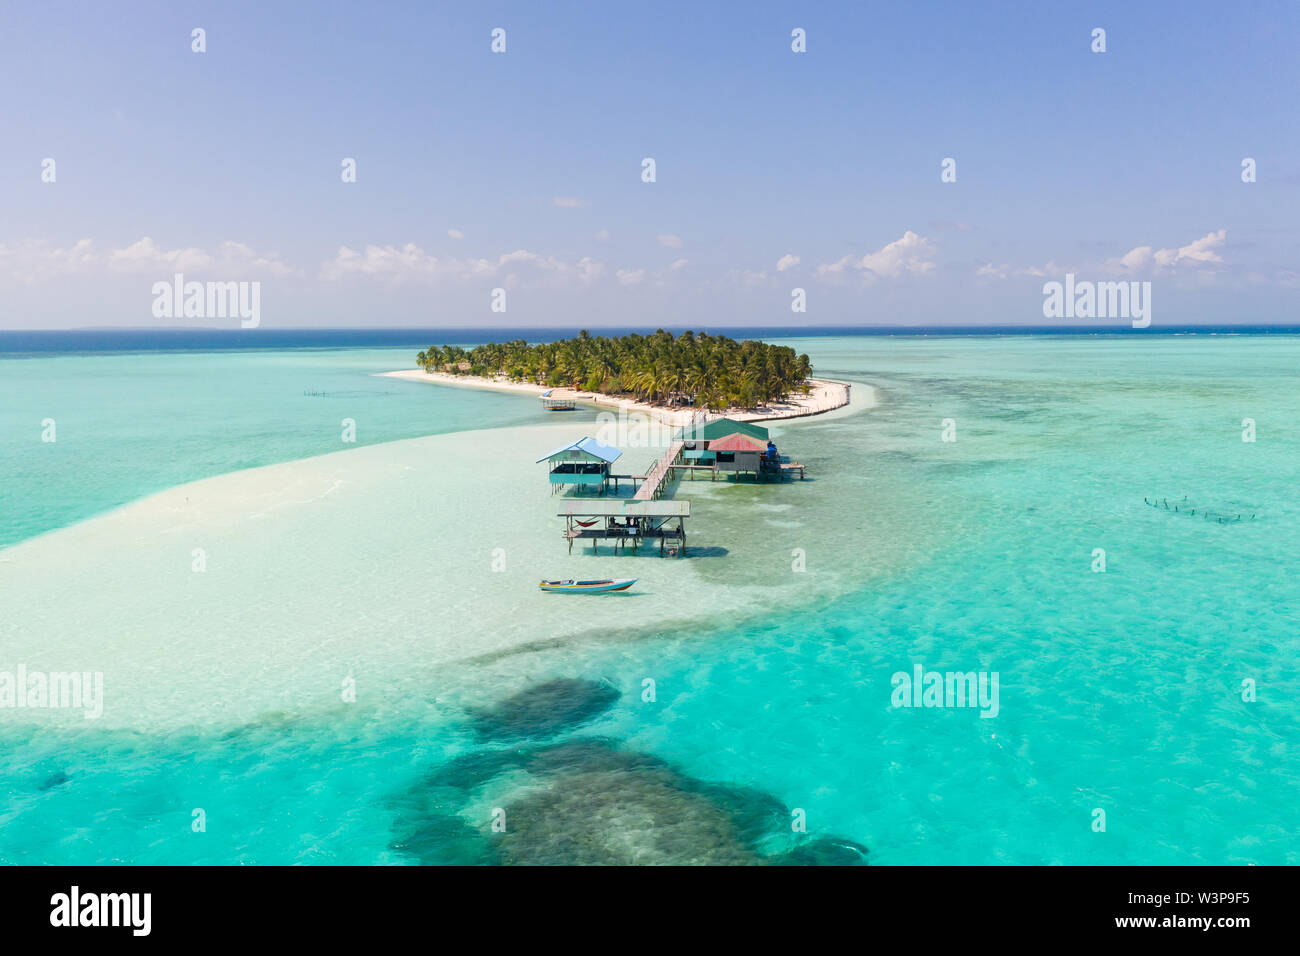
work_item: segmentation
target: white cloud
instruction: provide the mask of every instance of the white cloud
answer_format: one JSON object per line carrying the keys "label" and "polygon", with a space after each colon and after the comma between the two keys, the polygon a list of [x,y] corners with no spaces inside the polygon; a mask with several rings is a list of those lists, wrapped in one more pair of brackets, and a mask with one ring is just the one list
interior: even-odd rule
{"label": "white cloud", "polygon": [[931,260],[936,251],[932,241],[907,230],[902,237],[886,245],[876,252],[867,254],[858,259],[852,256],[846,256],[836,262],[818,266],[817,275],[834,277],[851,269],[861,272],[865,278],[872,279],[879,277],[899,277],[905,273],[916,274],[925,274],[935,270],[935,264]]}
{"label": "white cloud", "polygon": [[1102,268],[1111,273],[1130,273],[1174,268],[1180,266],[1199,267],[1208,264],[1220,264],[1224,261],[1217,251],[1226,243],[1226,229],[1219,229],[1178,248],[1153,249],[1150,245],[1136,247],[1119,257],[1106,260]]}
{"label": "white cloud", "polygon": [[447,235],[451,238],[457,240],[464,238],[464,233],[457,229],[452,228],[447,230]]}
{"label": "white cloud", "polygon": [[13,279],[25,283],[44,281],[54,278],[87,274],[102,269],[102,261],[95,250],[93,240],[81,239],[68,248],[58,248],[43,240],[27,239],[12,243],[0,243],[0,277]]}
{"label": "white cloud", "polygon": [[503,254],[494,259],[478,258],[437,257],[429,254],[412,242],[399,247],[368,245],[362,252],[341,246],[334,258],[322,264],[320,278],[333,281],[355,276],[384,278],[398,281],[409,280],[438,281],[500,276],[519,266],[526,266],[561,279],[572,278],[585,283],[597,278],[603,270],[603,264],[586,257],[572,264],[553,256],[545,256],[522,249]]}
{"label": "white cloud", "polygon": [[[244,278],[302,276],[304,272],[282,261],[276,253],[260,253],[242,242],[225,241],[210,249],[195,247],[164,248],[148,236],[123,247],[101,250],[92,239],[82,239],[65,248],[36,239],[0,244],[0,278],[28,283],[63,278],[103,278],[115,275],[165,278],[178,271],[197,279],[239,280]],[[360,250],[341,246],[333,258],[321,264],[318,278],[332,282],[355,277],[431,281],[507,277],[519,269],[552,279],[587,284],[603,276],[605,265],[588,256],[572,261],[520,249],[491,258],[435,257],[413,242],[402,245],[369,245]]]}
{"label": "white cloud", "polygon": [[606,241],[610,239],[610,235],[609,230],[603,229],[596,233],[594,238],[598,241]]}
{"label": "white cloud", "polygon": [[908,230],[902,238],[886,245],[878,252],[864,256],[858,267],[882,276],[895,277],[905,272],[926,273],[934,270],[935,264],[930,260],[934,253],[933,244],[928,240]]}
{"label": "white cloud", "polygon": [[660,245],[669,248],[681,248],[683,243],[680,237],[670,234],[656,236]]}
{"label": "white cloud", "polygon": [[111,251],[108,255],[108,261],[115,268],[127,271],[137,271],[141,269],[163,269],[180,271],[202,269],[211,265],[213,258],[209,253],[197,248],[186,248],[163,250],[150,237],[145,237],[125,248]]}
{"label": "white cloud", "polygon": [[669,267],[668,267],[670,271],[678,271],[683,268],[688,264],[688,260],[684,258],[680,258],[671,263]]}
{"label": "white cloud", "polygon": [[776,265],[777,272],[782,272],[800,263],[800,257],[792,254],[786,254],[779,259]]}
{"label": "white cloud", "polygon": [[439,260],[429,256],[422,249],[409,242],[405,247],[368,245],[362,253],[345,246],[340,247],[334,259],[322,266],[321,279],[336,280],[351,275],[382,276],[396,277],[420,274],[432,276],[438,272]]}
{"label": "white cloud", "polygon": [[117,275],[145,275],[159,277],[177,272],[204,273],[210,278],[238,280],[245,276],[264,276],[281,277],[301,274],[299,270],[282,261],[276,253],[259,253],[244,243],[226,240],[210,250],[194,247],[164,249],[149,236],[123,247],[101,251],[93,239],[80,239],[67,248],[60,248],[44,240],[29,239],[7,244],[0,243],[0,274],[27,283],[60,278],[99,278]]}
{"label": "white cloud", "polygon": [[1225,244],[1226,240],[1226,229],[1221,228],[1178,249],[1174,263],[1184,260],[1200,262],[1207,262],[1222,263],[1224,259],[1213,250]]}
{"label": "white cloud", "polygon": [[977,271],[976,276],[1003,279],[1013,276],[1028,276],[1041,277],[1060,274],[1064,271],[1054,263],[1050,262],[1042,267],[1025,267],[1021,268],[1013,267],[1008,264],[997,266],[990,263],[980,267]]}
{"label": "white cloud", "polygon": [[577,197],[568,197],[556,196],[552,201],[554,206],[562,208],[579,208],[588,205],[587,201]]}
{"label": "white cloud", "polygon": [[768,281],[768,274],[766,270],[755,271],[747,269],[733,269],[724,274],[724,279],[730,282],[749,287],[755,287],[766,285]]}
{"label": "white cloud", "polygon": [[138,273],[147,272],[151,274],[161,269],[185,272],[204,270],[223,273],[244,270],[263,272],[279,277],[298,273],[298,270],[279,260],[278,254],[260,254],[245,244],[234,241],[224,241],[212,252],[196,248],[164,250],[148,236],[125,248],[112,251],[108,256],[108,263],[113,270]]}
{"label": "white cloud", "polygon": [[1153,261],[1153,250],[1151,246],[1141,246],[1133,249],[1117,260],[1118,267],[1125,270],[1134,271],[1147,267]]}
{"label": "white cloud", "polygon": [[584,283],[593,281],[603,273],[604,269],[604,264],[593,260],[589,257],[583,257],[576,265],[578,277]]}
{"label": "white cloud", "polygon": [[1002,279],[1018,276],[1061,276],[1068,272],[1082,273],[1098,269],[1105,274],[1124,275],[1152,273],[1184,267],[1194,268],[1208,275],[1213,273],[1204,266],[1224,263],[1218,251],[1226,243],[1226,229],[1220,229],[1178,248],[1156,249],[1149,245],[1134,247],[1122,255],[1106,259],[1099,264],[1095,262],[1065,267],[1050,261],[1043,267],[1017,267],[1006,264],[1001,265],[987,264],[977,270],[977,276]]}
{"label": "white cloud", "polygon": [[645,279],[645,269],[627,270],[621,269],[616,272],[617,279],[625,285],[631,286],[639,284]]}

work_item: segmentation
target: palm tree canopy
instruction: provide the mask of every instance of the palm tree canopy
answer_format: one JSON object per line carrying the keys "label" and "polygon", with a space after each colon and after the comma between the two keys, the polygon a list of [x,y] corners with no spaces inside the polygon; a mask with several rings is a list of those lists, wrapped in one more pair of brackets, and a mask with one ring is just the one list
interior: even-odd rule
{"label": "palm tree canopy", "polygon": [[575,338],[531,345],[524,339],[480,345],[468,350],[458,346],[431,347],[416,357],[422,368],[462,374],[471,369],[521,382],[572,385],[652,403],[687,404],[717,410],[780,402],[794,392],[804,391],[813,369],[809,357],[788,347],[752,340],[737,341],[722,335],[687,331],[675,337],[661,328],[648,337],[633,333],[618,337],[596,336],[583,329]]}

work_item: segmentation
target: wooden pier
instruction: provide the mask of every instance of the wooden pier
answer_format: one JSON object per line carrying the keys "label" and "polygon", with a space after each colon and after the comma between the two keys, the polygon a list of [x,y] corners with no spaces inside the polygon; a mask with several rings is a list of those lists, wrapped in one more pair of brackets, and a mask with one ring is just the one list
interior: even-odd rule
{"label": "wooden pier", "polygon": [[636,492],[633,500],[643,501],[658,500],[661,496],[665,486],[671,478],[673,466],[681,455],[685,445],[684,441],[678,440],[673,442],[667,451],[649,470],[646,477],[641,486]]}
{"label": "wooden pier", "polygon": [[708,472],[711,480],[716,480],[718,472],[716,464],[674,464],[670,466],[674,471],[685,471],[693,482],[696,471]]}
{"label": "wooden pier", "polygon": [[631,475],[609,474],[606,479],[606,489],[611,482],[615,487],[615,495],[621,490],[621,482],[625,480],[632,482],[632,487],[635,491],[638,482],[644,483],[648,477],[645,475]]}
{"label": "wooden pier", "polygon": [[[800,480],[805,480],[806,466],[801,462],[783,462],[769,464],[763,461],[759,471],[753,472],[755,480],[763,480],[769,477],[774,477],[780,480],[792,480],[796,472]],[[687,473],[693,482],[696,472],[707,472],[711,480],[715,480],[720,471],[716,462],[709,464],[674,463],[669,466],[672,470]],[[738,478],[745,472],[733,471],[722,474],[735,474]],[[774,467],[779,463],[779,471]]]}

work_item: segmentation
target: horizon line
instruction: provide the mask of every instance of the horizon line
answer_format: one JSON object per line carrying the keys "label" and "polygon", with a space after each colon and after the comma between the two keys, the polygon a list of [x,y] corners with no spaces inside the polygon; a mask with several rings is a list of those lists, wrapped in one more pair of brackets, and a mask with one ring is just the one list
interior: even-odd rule
{"label": "horizon line", "polygon": [[1134,328],[1130,325],[944,324],[870,325],[834,324],[801,326],[728,324],[696,324],[676,325],[654,324],[619,325],[571,324],[540,325],[330,326],[298,326],[243,328],[156,326],[81,326],[62,328],[0,328],[0,334],[132,333],[159,334],[215,334],[254,338],[259,335],[301,333],[370,333],[407,334],[437,332],[476,333],[510,331],[561,331],[644,334],[644,330],[676,332],[708,332],[715,330],[778,332],[792,338],[800,332],[904,332],[927,331],[978,332],[1029,332],[1053,334],[1068,334],[1076,332],[1104,332],[1134,334],[1158,334],[1194,330],[1300,330],[1300,323],[1276,322],[1230,323],[1190,322],[1185,324]]}

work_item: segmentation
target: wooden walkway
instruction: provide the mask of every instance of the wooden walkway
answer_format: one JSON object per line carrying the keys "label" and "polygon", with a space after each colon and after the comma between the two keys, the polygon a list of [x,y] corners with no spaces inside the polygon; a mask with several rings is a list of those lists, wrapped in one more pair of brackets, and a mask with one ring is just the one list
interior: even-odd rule
{"label": "wooden walkway", "polygon": [[632,486],[635,490],[637,482],[645,482],[647,475],[631,475],[609,474],[606,479],[606,488],[611,481],[615,486],[616,495],[620,489],[620,484],[622,480],[630,480],[633,484]]}
{"label": "wooden walkway", "polygon": [[663,457],[654,463],[648,472],[644,481],[635,494],[633,500],[656,500],[661,496],[664,486],[672,474],[672,467],[684,449],[685,441],[678,440],[673,442]]}
{"label": "wooden walkway", "polygon": [[707,465],[678,463],[670,465],[671,469],[678,472],[684,471],[689,475],[690,480],[694,481],[694,476],[697,471],[702,471],[710,474],[710,480],[716,480],[718,472],[716,463]]}

